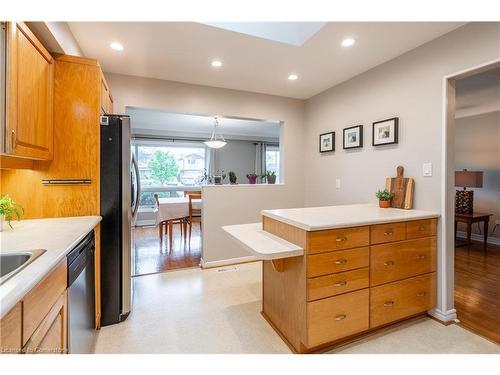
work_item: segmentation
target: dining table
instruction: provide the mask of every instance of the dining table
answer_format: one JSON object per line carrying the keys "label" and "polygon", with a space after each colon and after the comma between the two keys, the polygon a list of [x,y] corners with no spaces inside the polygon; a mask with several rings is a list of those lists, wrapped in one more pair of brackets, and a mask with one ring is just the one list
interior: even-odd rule
{"label": "dining table", "polygon": [[[164,221],[184,218],[189,216],[189,197],[174,197],[172,198],[159,198],[159,206],[156,213],[156,223],[158,224]],[[193,209],[202,209],[202,199],[193,199],[192,201]]]}

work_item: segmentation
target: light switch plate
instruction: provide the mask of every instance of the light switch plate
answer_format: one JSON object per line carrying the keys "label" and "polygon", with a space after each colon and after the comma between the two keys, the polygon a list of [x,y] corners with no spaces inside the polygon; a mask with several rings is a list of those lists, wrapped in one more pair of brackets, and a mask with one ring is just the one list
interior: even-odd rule
{"label": "light switch plate", "polygon": [[426,177],[432,177],[433,172],[432,163],[424,163],[423,166],[422,171],[423,169],[423,176]]}
{"label": "light switch plate", "polygon": [[337,178],[335,181],[335,185],[336,189],[340,189],[341,185],[341,183],[340,179]]}

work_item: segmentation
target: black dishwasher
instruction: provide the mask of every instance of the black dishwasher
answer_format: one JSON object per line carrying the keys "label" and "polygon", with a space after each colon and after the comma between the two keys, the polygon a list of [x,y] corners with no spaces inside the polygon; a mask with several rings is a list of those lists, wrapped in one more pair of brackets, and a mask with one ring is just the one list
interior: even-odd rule
{"label": "black dishwasher", "polygon": [[81,354],[93,353],[97,334],[95,330],[95,273],[94,258],[95,244],[94,231],[92,231],[67,255],[68,275],[68,353]]}

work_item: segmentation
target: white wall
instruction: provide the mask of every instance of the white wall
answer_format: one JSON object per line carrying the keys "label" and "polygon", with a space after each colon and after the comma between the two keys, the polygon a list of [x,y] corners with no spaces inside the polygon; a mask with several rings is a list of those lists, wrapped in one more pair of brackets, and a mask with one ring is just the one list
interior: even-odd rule
{"label": "white wall", "polygon": [[[220,149],[215,149],[214,155],[215,159],[215,172],[218,170],[224,170],[226,174],[230,171],[234,171],[236,174],[238,183],[247,183],[246,174],[255,171],[255,165],[256,149],[255,142],[235,140],[228,140],[227,145]],[[228,175],[225,182],[229,182],[229,176]]]}
{"label": "white wall", "polygon": [[[496,220],[500,220],[500,111],[479,115],[457,119],[455,122],[455,169],[460,170],[464,169],[480,171],[484,171],[483,182],[483,188],[474,188],[474,211],[479,212],[490,213],[494,215],[490,220],[490,232],[493,228]],[[490,234],[493,241],[495,237],[500,241],[500,228],[496,228],[495,232]],[[479,232],[476,225],[473,226],[473,233],[479,234],[483,232],[483,226],[481,222],[481,232]],[[465,224],[461,224],[458,230],[465,230]]]}
{"label": "white wall", "polygon": [[[441,211],[442,167],[443,77],[468,68],[500,57],[500,23],[471,23],[330,89],[306,101],[306,121],[305,146],[306,170],[305,201],[308,206],[339,204],[358,202],[375,202],[374,192],[384,186],[385,177],[395,175],[396,165],[404,165],[406,175],[416,179],[415,208]],[[438,257],[438,311],[443,315],[453,316],[453,293],[446,285],[453,285],[453,252],[440,247]],[[395,116],[400,118],[400,140],[398,145],[375,148],[371,146],[371,122]],[[360,124],[365,126],[365,145],[363,149],[349,152],[342,150],[342,128]],[[337,133],[337,152],[330,154],[321,154],[317,151],[319,134],[333,130]],[[423,162],[433,162],[434,177],[422,177],[422,166]],[[335,189],[335,178],[341,178],[341,189]]]}
{"label": "white wall", "polygon": [[125,106],[133,106],[166,110],[184,113],[216,114],[236,117],[282,121],[280,137],[282,168],[284,172],[284,185],[276,185],[217,187],[204,189],[203,262],[217,262],[249,255],[241,246],[236,244],[222,231],[221,226],[230,223],[241,223],[258,220],[261,209],[284,207],[299,207],[304,205],[303,178],[304,169],[303,154],[296,151],[303,149],[304,111],[304,101],[267,95],[160,80],[113,74],[105,74],[107,81],[111,88],[114,100],[114,113],[125,113]]}

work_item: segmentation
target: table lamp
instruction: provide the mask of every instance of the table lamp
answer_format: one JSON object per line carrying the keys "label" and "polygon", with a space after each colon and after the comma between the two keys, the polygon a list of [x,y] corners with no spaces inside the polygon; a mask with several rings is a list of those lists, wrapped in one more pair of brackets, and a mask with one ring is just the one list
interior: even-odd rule
{"label": "table lamp", "polygon": [[455,171],[455,187],[463,187],[463,190],[456,190],[455,203],[455,212],[461,214],[473,214],[473,190],[466,190],[467,187],[474,188],[483,188],[483,171],[469,171],[465,169],[462,171]]}

